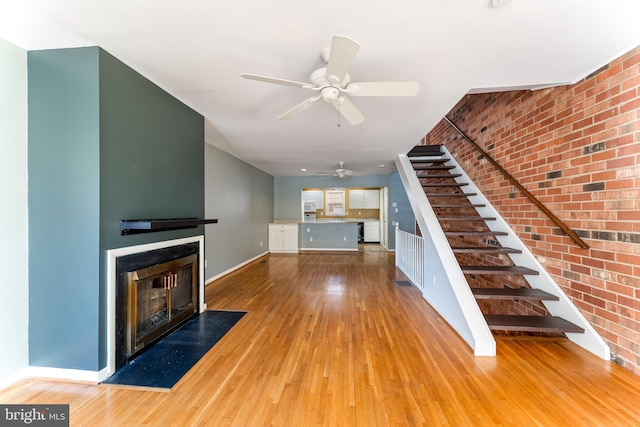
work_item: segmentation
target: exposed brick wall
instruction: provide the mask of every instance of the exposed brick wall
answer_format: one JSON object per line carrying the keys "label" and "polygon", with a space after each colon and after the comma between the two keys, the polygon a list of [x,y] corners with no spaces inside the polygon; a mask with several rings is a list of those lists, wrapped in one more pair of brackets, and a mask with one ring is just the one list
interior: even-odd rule
{"label": "exposed brick wall", "polygon": [[444,144],[491,202],[609,344],[616,361],[640,376],[640,46],[575,85],[536,91],[519,91],[465,96],[447,116],[587,243],[590,249],[581,249],[446,123],[441,121],[423,140],[421,144]]}

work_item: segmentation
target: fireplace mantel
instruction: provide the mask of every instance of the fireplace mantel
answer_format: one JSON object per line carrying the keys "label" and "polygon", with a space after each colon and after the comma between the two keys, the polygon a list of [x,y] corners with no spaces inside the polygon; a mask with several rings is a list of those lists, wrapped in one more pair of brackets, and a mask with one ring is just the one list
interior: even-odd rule
{"label": "fireplace mantel", "polygon": [[126,235],[153,232],[192,228],[205,224],[218,223],[217,219],[180,218],[175,218],[173,219],[145,219],[123,220],[120,221],[120,229],[121,235]]}

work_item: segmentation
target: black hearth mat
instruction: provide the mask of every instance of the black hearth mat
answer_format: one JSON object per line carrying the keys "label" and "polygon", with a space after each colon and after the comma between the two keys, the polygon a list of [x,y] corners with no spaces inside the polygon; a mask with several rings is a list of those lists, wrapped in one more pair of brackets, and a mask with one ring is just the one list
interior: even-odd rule
{"label": "black hearth mat", "polygon": [[240,319],[244,316],[245,312],[233,311],[204,311],[164,338],[116,372],[116,373],[102,382],[106,384],[112,384],[169,389],[173,387]]}

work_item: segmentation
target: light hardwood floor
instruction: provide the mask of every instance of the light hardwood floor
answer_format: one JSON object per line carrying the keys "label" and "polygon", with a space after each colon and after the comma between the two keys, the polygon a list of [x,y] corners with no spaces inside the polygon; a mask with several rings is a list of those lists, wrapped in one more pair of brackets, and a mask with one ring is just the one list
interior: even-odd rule
{"label": "light hardwood floor", "polygon": [[111,386],[34,380],[25,380],[0,392],[0,403],[70,403],[72,426],[226,426],[386,426],[390,425],[467,426],[640,426],[640,378],[616,365],[599,359],[564,339],[498,339],[496,358],[474,357],[471,350],[422,298],[416,288],[396,286],[393,281],[400,278],[394,266],[393,254],[370,247],[358,253],[313,253],[267,256],[209,285],[206,292],[209,309],[246,310],[248,314],[168,393]]}

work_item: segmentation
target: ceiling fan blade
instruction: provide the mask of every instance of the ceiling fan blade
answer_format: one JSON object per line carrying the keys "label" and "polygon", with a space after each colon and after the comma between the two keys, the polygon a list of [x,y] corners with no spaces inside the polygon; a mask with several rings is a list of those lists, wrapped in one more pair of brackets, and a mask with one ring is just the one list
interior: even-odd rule
{"label": "ceiling fan blade", "polygon": [[316,96],[307,99],[279,116],[278,118],[284,120],[289,119],[293,117],[299,113],[305,110],[315,103],[321,96]]}
{"label": "ceiling fan blade", "polygon": [[351,66],[359,49],[359,45],[356,41],[344,36],[334,36],[332,40],[326,71],[326,76],[330,83],[334,84],[338,84],[343,81]]}
{"label": "ceiling fan blade", "polygon": [[420,91],[420,84],[416,81],[383,81],[379,82],[355,82],[350,84],[346,89],[347,93],[353,96],[414,96]]}
{"label": "ceiling fan blade", "polygon": [[247,79],[265,82],[291,86],[295,87],[306,88],[311,88],[314,86],[308,83],[289,80],[271,77],[246,73],[244,73],[240,76]]}
{"label": "ceiling fan blade", "polygon": [[364,115],[360,112],[350,100],[346,97],[340,97],[339,100],[333,103],[334,106],[345,119],[351,123],[349,124],[356,125],[362,123],[365,119]]}

